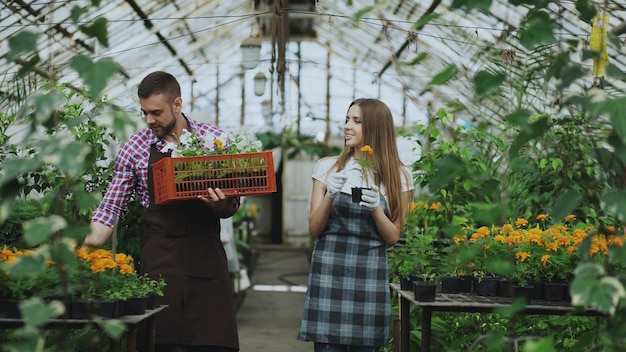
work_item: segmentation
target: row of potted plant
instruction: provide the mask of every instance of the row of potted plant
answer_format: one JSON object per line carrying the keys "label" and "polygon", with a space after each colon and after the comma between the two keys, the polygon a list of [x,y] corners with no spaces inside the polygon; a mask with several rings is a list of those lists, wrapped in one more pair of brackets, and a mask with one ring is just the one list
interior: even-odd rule
{"label": "row of potted plant", "polygon": [[[134,258],[123,253],[113,254],[110,250],[85,247],[76,250],[73,257],[63,264],[40,257],[45,252],[38,249],[27,249],[9,248],[5,246],[0,249],[0,300],[12,302],[20,301],[36,296],[46,300],[58,300],[65,303],[66,312],[65,317],[86,318],[92,313],[107,316],[97,308],[111,307],[111,317],[122,315],[141,314],[147,309],[156,307],[167,283],[161,278],[155,279],[137,273],[134,267]],[[34,270],[30,273],[13,270],[20,267],[14,264],[31,262],[35,266],[42,261],[44,265],[43,270]],[[6,317],[14,315],[5,308],[0,315]],[[129,303],[139,300],[139,309]],[[78,309],[87,310],[87,313],[78,313]],[[109,303],[118,303],[116,307]],[[10,307],[10,305],[2,305],[1,307]]]}
{"label": "row of potted plant", "polygon": [[[482,283],[495,280],[508,281],[510,285],[531,286],[535,288],[533,297],[555,300],[566,300],[568,296],[567,286],[574,276],[574,271],[583,258],[603,263],[612,246],[622,247],[624,240],[624,234],[609,226],[596,227],[583,222],[579,222],[574,215],[568,215],[561,222],[551,223],[549,214],[539,214],[532,222],[520,217],[512,223],[499,226],[459,227],[458,233],[449,236],[435,226],[418,226],[406,229],[404,243],[392,250],[392,267],[402,281],[441,281],[446,277],[471,277],[475,288]],[[544,285],[549,286],[566,286],[562,295],[546,296],[541,290]],[[438,204],[417,204],[413,206],[430,209]],[[511,295],[512,289],[508,289],[504,295]],[[496,295],[496,291],[492,291],[484,295]],[[625,268],[614,268],[623,272]]]}

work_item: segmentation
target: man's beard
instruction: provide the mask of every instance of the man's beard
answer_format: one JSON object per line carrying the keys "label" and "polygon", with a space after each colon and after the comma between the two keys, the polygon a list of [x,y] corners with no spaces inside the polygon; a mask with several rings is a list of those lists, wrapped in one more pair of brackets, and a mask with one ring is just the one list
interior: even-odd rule
{"label": "man's beard", "polygon": [[159,133],[154,132],[159,138],[163,138],[168,135],[172,132],[176,124],[176,117],[174,113],[174,111],[171,107],[171,114],[172,118],[170,122],[167,125],[161,126],[161,132]]}

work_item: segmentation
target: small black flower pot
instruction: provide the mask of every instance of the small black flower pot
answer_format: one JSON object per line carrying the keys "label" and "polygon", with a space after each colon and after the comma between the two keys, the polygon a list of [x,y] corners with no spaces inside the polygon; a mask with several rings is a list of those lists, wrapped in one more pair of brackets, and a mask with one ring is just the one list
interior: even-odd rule
{"label": "small black flower pot", "polygon": [[147,305],[147,299],[146,295],[141,297],[131,297],[125,301],[125,306],[124,310],[126,315],[140,315],[145,314]]}
{"label": "small black flower pot", "polygon": [[481,296],[497,296],[497,290],[498,282],[497,278],[493,277],[482,277],[477,279],[474,283],[475,293]]}
{"label": "small black flower pot", "polygon": [[416,301],[425,302],[434,302],[436,297],[436,291],[437,287],[436,282],[432,281],[415,281],[413,284],[414,293],[414,297]]}
{"label": "small black flower pot", "polygon": [[18,305],[20,301],[13,299],[0,299],[0,318],[9,318],[16,319],[21,318],[21,316]]}
{"label": "small black flower pot", "polygon": [[362,190],[365,189],[370,189],[372,188],[360,187],[352,187],[352,203],[358,203],[362,201]]}
{"label": "small black flower pot", "polygon": [[401,290],[412,290],[413,286],[412,280],[413,279],[409,278],[400,277],[400,286]]}
{"label": "small black flower pot", "polygon": [[530,285],[523,286],[521,285],[513,285],[513,299],[516,299],[521,298],[525,303],[526,304],[530,304],[532,297],[533,299],[535,289],[534,286]]}
{"label": "small black flower pot", "polygon": [[471,293],[473,290],[473,277],[470,275],[459,276],[458,288],[458,292],[461,293]]}
{"label": "small black flower pot", "polygon": [[550,301],[563,301],[565,298],[565,291],[568,290],[568,284],[561,282],[543,282],[543,299]]}
{"label": "small black flower pot", "polygon": [[461,278],[456,276],[449,276],[445,277],[442,277],[441,282],[442,293],[458,293],[459,291],[459,284],[461,280]]}

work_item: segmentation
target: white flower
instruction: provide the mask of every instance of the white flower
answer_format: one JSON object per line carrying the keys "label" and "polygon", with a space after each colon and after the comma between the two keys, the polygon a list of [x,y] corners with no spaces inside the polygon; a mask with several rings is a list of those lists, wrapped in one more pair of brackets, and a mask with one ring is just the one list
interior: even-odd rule
{"label": "white flower", "polygon": [[176,143],[172,142],[167,142],[163,147],[161,150],[162,153],[166,153],[172,151],[172,152],[176,151],[177,145]]}

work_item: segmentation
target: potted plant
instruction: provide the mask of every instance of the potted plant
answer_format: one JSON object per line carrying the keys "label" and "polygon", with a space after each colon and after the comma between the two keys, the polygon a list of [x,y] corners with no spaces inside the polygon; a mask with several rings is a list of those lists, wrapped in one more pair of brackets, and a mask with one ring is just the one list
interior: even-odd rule
{"label": "potted plant", "polygon": [[[361,202],[362,192],[363,188],[369,189],[369,185],[367,183],[370,178],[369,177],[370,172],[375,172],[375,161],[370,157],[373,155],[373,151],[372,147],[368,145],[365,145],[360,148],[363,156],[362,158],[354,158],[359,165],[358,171],[360,172],[361,176],[361,180],[362,184],[361,187],[352,187],[352,202],[357,203]],[[363,183],[366,183],[365,187],[363,187]]]}

